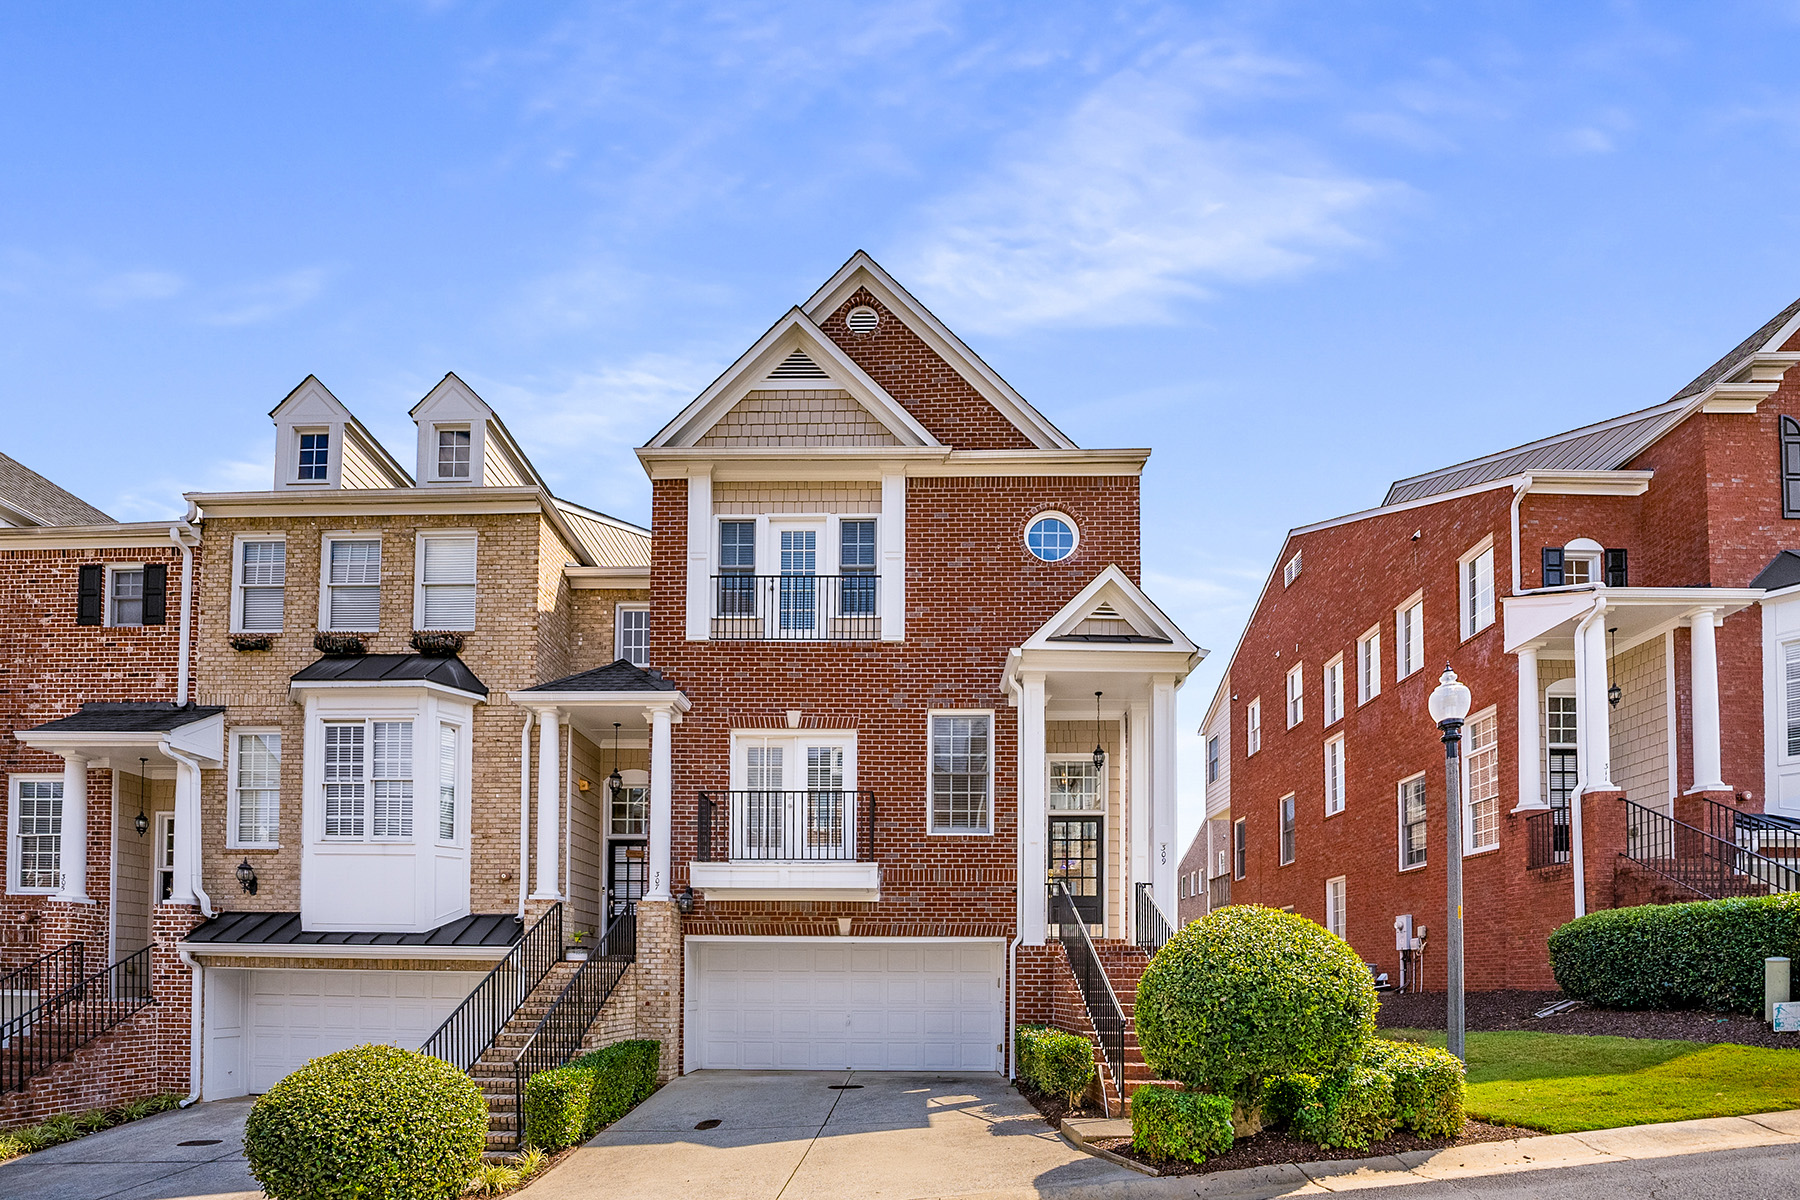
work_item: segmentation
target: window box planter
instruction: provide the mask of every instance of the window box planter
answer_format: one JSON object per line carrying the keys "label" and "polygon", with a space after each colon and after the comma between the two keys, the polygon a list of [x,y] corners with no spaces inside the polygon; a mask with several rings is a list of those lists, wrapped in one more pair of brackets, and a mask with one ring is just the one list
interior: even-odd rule
{"label": "window box planter", "polygon": [[320,632],[315,635],[313,643],[315,650],[328,657],[358,657],[367,654],[367,641],[364,635],[353,633]]}
{"label": "window box planter", "polygon": [[228,640],[231,647],[238,651],[266,651],[273,647],[275,640],[274,636],[269,634],[241,633],[230,635]]}
{"label": "window box planter", "polygon": [[585,946],[570,946],[565,948],[565,960],[573,962],[586,962],[590,956],[590,949]]}
{"label": "window box planter", "polygon": [[422,655],[430,657],[447,657],[459,654],[465,644],[465,636],[462,632],[448,631],[417,631],[412,634],[410,641],[415,650]]}

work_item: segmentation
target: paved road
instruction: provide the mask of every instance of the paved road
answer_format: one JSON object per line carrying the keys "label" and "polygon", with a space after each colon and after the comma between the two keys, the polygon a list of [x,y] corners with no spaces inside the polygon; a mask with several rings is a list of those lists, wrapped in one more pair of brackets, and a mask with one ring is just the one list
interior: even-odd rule
{"label": "paved road", "polygon": [[[1390,1197],[1394,1200],[1540,1200],[1753,1200],[1793,1200],[1800,1195],[1800,1155],[1791,1144],[1530,1172],[1405,1185],[1358,1188],[1332,1194]],[[1271,1197],[1298,1193],[1287,1191],[1262,1193]],[[1194,1193],[1215,1200],[1219,1193]],[[1253,1193],[1224,1193],[1233,1196]]]}

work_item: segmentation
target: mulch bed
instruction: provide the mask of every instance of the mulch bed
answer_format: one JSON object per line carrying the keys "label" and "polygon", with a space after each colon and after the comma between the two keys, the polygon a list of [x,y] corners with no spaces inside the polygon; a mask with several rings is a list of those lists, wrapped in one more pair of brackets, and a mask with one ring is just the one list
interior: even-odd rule
{"label": "mulch bed", "polygon": [[[1800,1035],[1775,1033],[1757,1017],[1732,1013],[1696,1011],[1623,1011],[1581,1006],[1572,1011],[1540,1020],[1532,1014],[1566,997],[1555,991],[1469,992],[1465,1002],[1465,1021],[1468,1031],[1490,1032],[1519,1030],[1570,1035],[1602,1035],[1800,1049]],[[1383,993],[1377,1020],[1381,1028],[1445,1029],[1445,996],[1440,993],[1405,994]]]}
{"label": "mulch bed", "polygon": [[1160,1175],[1192,1175],[1278,1164],[1368,1158],[1422,1150],[1435,1150],[1478,1143],[1541,1136],[1537,1131],[1472,1121],[1467,1122],[1462,1136],[1454,1139],[1424,1139],[1403,1133],[1371,1144],[1367,1149],[1326,1148],[1272,1130],[1237,1140],[1232,1150],[1200,1164],[1154,1159],[1134,1151],[1129,1138],[1099,1140],[1093,1145],[1156,1169]]}
{"label": "mulch bed", "polygon": [[1087,1102],[1081,1107],[1072,1109],[1067,1105],[1065,1097],[1058,1095],[1053,1096],[1029,1090],[1021,1083],[1015,1081],[1015,1086],[1022,1096],[1035,1107],[1052,1128],[1060,1128],[1060,1123],[1065,1117],[1086,1118],[1099,1118],[1107,1115],[1096,1105]]}

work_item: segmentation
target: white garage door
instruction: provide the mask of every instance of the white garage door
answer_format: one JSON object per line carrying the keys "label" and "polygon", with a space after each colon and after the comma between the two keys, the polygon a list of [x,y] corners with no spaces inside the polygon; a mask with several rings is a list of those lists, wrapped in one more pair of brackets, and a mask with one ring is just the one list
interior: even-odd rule
{"label": "white garage door", "polygon": [[417,1049],[482,979],[482,973],[430,971],[374,971],[306,969],[244,971],[249,1091],[260,1094],[310,1058],[372,1041]]}
{"label": "white garage door", "polygon": [[696,1068],[758,1069],[999,1070],[1003,1027],[1003,950],[997,942],[881,945],[877,943],[696,942],[689,1043]]}

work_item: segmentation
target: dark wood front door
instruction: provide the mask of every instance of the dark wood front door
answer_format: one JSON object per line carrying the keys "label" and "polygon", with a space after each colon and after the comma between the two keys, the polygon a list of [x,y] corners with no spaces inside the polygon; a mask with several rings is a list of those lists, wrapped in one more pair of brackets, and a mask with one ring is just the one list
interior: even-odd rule
{"label": "dark wood front door", "polygon": [[1104,893],[1101,816],[1062,816],[1058,815],[1049,820],[1049,873],[1052,886],[1059,879],[1065,882],[1083,921],[1090,925],[1102,925]]}
{"label": "dark wood front door", "polygon": [[636,902],[643,894],[646,875],[647,845],[642,841],[615,841],[610,844],[607,885],[608,907],[608,920],[622,914],[628,905]]}

